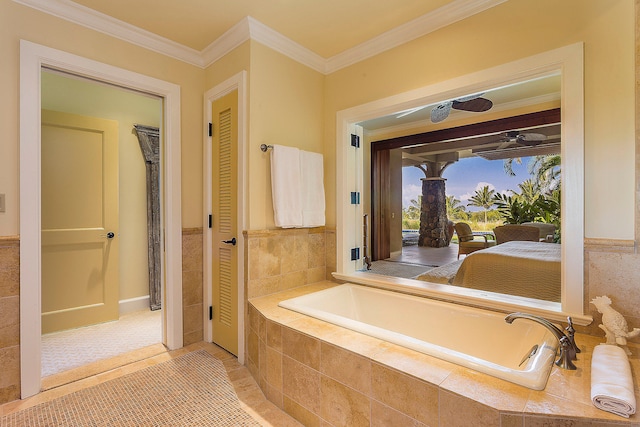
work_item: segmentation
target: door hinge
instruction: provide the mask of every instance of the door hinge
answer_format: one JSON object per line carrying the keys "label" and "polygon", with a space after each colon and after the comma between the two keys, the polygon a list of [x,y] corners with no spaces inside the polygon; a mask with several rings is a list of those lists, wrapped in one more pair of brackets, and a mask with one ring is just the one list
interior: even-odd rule
{"label": "door hinge", "polygon": [[356,205],[360,204],[360,192],[351,192],[351,203],[352,205]]}
{"label": "door hinge", "polygon": [[211,306],[209,306],[209,320],[213,320],[213,307]]}
{"label": "door hinge", "polygon": [[351,146],[358,148],[360,147],[360,139],[359,135],[353,134],[351,134]]}
{"label": "door hinge", "polygon": [[360,248],[358,247],[351,249],[351,260],[354,261],[360,259]]}
{"label": "door hinge", "polygon": [[210,123],[208,123],[208,136],[211,137],[212,137],[213,133],[213,125],[210,121]]}
{"label": "door hinge", "polygon": [[213,218],[211,214],[209,215],[208,216],[208,228],[211,229],[213,224]]}

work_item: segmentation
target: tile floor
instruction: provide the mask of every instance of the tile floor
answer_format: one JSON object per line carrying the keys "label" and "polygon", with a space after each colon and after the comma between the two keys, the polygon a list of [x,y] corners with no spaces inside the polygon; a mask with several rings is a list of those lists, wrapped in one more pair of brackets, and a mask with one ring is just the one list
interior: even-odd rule
{"label": "tile floor", "polygon": [[0,415],[5,415],[34,406],[85,388],[146,368],[187,353],[203,349],[213,356],[221,360],[244,410],[263,426],[284,427],[300,427],[299,423],[266,399],[246,367],[239,364],[236,358],[232,355],[214,344],[201,342],[173,351],[164,351],[150,356],[146,349],[138,350],[122,356],[123,365],[115,368],[112,360],[96,362],[98,371],[103,372],[77,381],[73,377],[66,379],[62,378],[66,373],[58,373],[61,385],[42,392],[35,396],[22,400],[11,402],[0,406]]}
{"label": "tile floor", "polygon": [[459,245],[451,243],[448,247],[440,248],[420,247],[416,245],[408,246],[404,246],[401,253],[394,255],[386,261],[392,261],[413,264],[417,264],[431,266],[441,266],[453,262],[457,260],[458,246]]}
{"label": "tile floor", "polygon": [[147,309],[125,314],[121,316],[119,320],[85,327],[52,333],[43,335],[41,340],[42,362],[41,377],[46,377],[129,352],[162,342],[162,310],[152,311]]}

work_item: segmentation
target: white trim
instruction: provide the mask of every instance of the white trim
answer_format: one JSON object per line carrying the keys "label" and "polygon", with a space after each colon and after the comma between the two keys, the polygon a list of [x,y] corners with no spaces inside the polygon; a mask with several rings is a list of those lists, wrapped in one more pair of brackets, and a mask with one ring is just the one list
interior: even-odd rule
{"label": "white trim", "polygon": [[164,162],[162,189],[162,218],[164,229],[165,256],[163,260],[164,281],[163,304],[165,316],[163,320],[164,343],[172,350],[183,346],[182,323],[182,243],[181,220],[181,153],[180,130],[180,86],[27,41],[20,40],[20,259],[20,311],[21,397],[25,398],[40,392],[41,281],[40,224],[40,116],[41,102],[40,70],[44,66],[65,71],[155,95],[163,98],[165,114],[163,124],[162,150]]}
{"label": "white trim", "polygon": [[[350,261],[346,248],[350,247],[352,236],[347,230],[360,229],[363,205],[358,205],[359,215],[351,216],[345,198],[349,189],[345,187],[354,171],[363,171],[363,164],[349,165],[343,160],[347,158],[349,143],[348,133],[353,124],[378,117],[470,93],[475,93],[535,78],[562,72],[561,104],[562,114],[562,157],[563,161],[562,200],[562,264],[562,298],[560,310],[541,310],[551,318],[570,315],[586,324],[591,319],[584,311],[584,140],[583,43],[578,43],[456,78],[337,112],[336,137],[337,168],[336,173],[337,192],[336,196],[337,216],[337,279],[363,283],[363,279],[357,275],[354,263]],[[478,304],[476,299],[453,294],[446,286],[437,286],[433,291],[444,298],[452,298]],[[500,309],[517,311],[521,306],[506,299]],[[377,286],[383,282],[390,286],[397,286],[397,281],[377,280]],[[476,292],[476,298],[487,299],[481,292]]]}
{"label": "white trim", "polygon": [[121,315],[130,313],[146,309],[149,309],[150,298],[148,294],[147,296],[143,296],[121,300],[119,302],[119,314]]}
{"label": "white trim", "polygon": [[241,44],[250,39],[257,41],[323,74],[328,74],[430,33],[444,27],[498,5],[508,0],[455,0],[431,12],[329,58],[325,58],[286,37],[250,16],[244,18],[200,52],[196,50],[68,0],[12,0],[15,2],[151,50],[202,68],[207,67]]}
{"label": "white trim", "polygon": [[203,60],[201,52],[122,21],[74,2],[66,0],[12,0],[15,2],[68,21],[139,46],[188,63],[203,68]]}
{"label": "white trim", "polygon": [[[248,156],[247,73],[243,70],[204,93],[204,117],[205,129],[212,118],[212,103],[216,100],[233,91],[238,89],[238,157],[237,180],[239,190],[237,200],[237,241],[238,271],[238,362],[244,365],[245,349],[244,331],[245,307],[245,275],[244,262],[245,240],[242,234],[246,227],[247,221],[246,202],[247,188]],[[211,261],[212,253],[212,229],[205,228],[203,234],[203,299],[204,339],[208,342],[212,342],[212,322],[209,318],[208,309],[213,299],[211,283],[212,271]],[[203,223],[208,224],[208,217],[212,210],[212,137],[205,131],[203,147]]]}
{"label": "white trim", "polygon": [[250,39],[250,24],[247,16],[245,17],[208,46],[200,52],[202,53],[204,67],[207,67],[216,62],[241,44]]}
{"label": "white trim", "polygon": [[286,37],[262,23],[251,17],[248,17],[250,25],[250,35],[251,39],[259,42],[284,55],[321,73],[326,74],[327,62],[324,58],[303,46]]}
{"label": "white trim", "polygon": [[455,0],[430,13],[426,14],[340,53],[327,59],[325,74],[329,74],[401,45],[476,14],[505,2],[506,0]]}

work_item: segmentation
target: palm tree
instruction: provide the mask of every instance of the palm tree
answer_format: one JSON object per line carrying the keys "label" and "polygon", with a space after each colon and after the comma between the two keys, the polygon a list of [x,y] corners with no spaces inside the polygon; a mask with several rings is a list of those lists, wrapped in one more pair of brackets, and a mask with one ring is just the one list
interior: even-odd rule
{"label": "palm tree", "polygon": [[466,206],[462,205],[460,200],[455,198],[455,196],[451,195],[446,197],[446,203],[447,217],[454,219],[466,219],[467,215],[466,210]]}
{"label": "palm tree", "polygon": [[519,196],[528,203],[530,204],[534,203],[536,199],[540,196],[540,189],[539,184],[535,181],[531,179],[528,179],[517,185],[519,186],[520,192]]}
{"label": "palm tree", "polygon": [[403,209],[405,218],[415,220],[420,219],[421,209],[422,196],[420,194],[417,199],[413,199],[409,202],[412,204],[405,209]]}
{"label": "palm tree", "polygon": [[535,178],[540,189],[546,193],[550,193],[560,187],[561,177],[561,156],[557,154],[553,155],[535,156],[532,161],[528,166],[529,171]]}
{"label": "palm tree", "polygon": [[495,190],[489,188],[489,186],[485,186],[479,190],[476,190],[473,196],[469,198],[470,203],[467,204],[467,206],[472,206],[479,207],[483,208],[484,212],[484,219],[485,225],[487,222],[487,210],[492,207],[495,203],[494,198]]}
{"label": "palm tree", "polygon": [[[550,193],[554,190],[560,187],[561,175],[561,157],[558,153],[554,155],[542,155],[532,157],[527,167],[530,174],[534,176],[537,185],[540,190],[545,193]],[[503,161],[503,167],[506,174],[510,176],[515,176],[513,169],[513,163],[522,164],[522,158],[510,158]]]}

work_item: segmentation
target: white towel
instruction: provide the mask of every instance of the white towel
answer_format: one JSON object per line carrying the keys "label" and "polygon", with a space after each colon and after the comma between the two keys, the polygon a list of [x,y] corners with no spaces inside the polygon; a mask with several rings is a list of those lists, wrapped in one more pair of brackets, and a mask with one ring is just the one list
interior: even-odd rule
{"label": "white towel", "polygon": [[594,348],[591,366],[591,398],[594,405],[598,408],[627,418],[636,412],[636,401],[634,391],[634,386],[628,357],[623,349],[614,345],[600,344]]}
{"label": "white towel", "polygon": [[316,227],[325,225],[325,197],[323,179],[323,157],[321,154],[300,150],[301,189],[302,223],[303,227]]}
{"label": "white towel", "polygon": [[298,227],[302,226],[301,185],[300,154],[300,150],[296,148],[274,145],[271,151],[271,168],[272,196],[274,212],[274,220],[276,226],[286,228]]}

